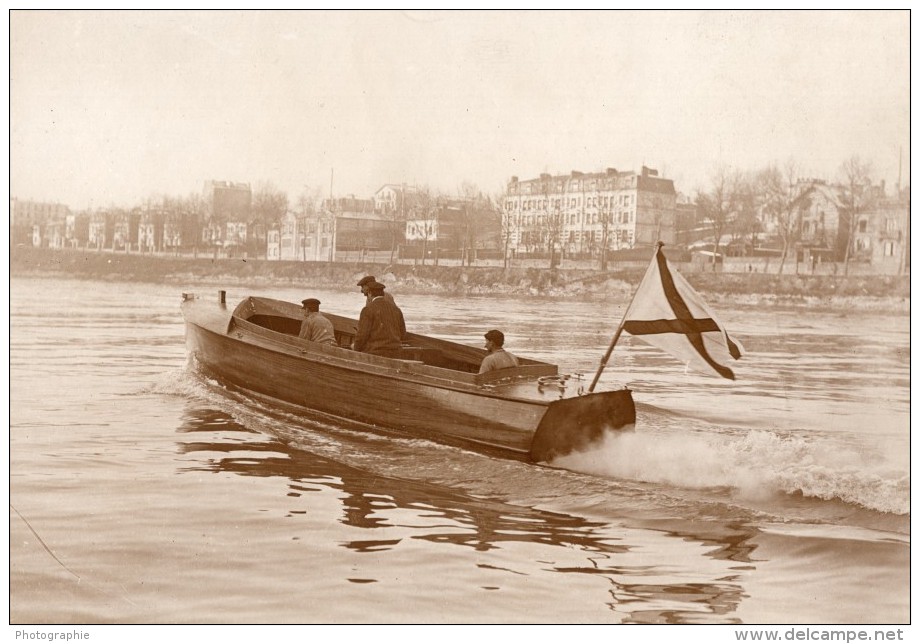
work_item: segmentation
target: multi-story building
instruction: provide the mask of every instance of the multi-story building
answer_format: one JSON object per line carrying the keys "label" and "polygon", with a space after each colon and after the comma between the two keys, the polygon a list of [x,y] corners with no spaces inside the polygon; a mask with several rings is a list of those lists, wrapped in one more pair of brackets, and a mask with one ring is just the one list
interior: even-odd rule
{"label": "multi-story building", "polygon": [[909,218],[909,210],[905,201],[894,199],[886,199],[879,202],[872,208],[864,212],[857,213],[850,257],[852,261],[871,264],[873,271],[888,274],[908,272],[910,263]]}
{"label": "multi-story building", "polygon": [[672,180],[659,177],[657,171],[643,166],[641,172],[620,172],[611,168],[599,173],[585,173],[574,171],[568,175],[541,174],[539,178],[522,181],[513,176],[504,197],[502,227],[510,248],[519,253],[560,251],[573,256],[596,256],[601,249],[614,250],[653,245],[658,240],[670,243],[676,242],[676,193]]}
{"label": "multi-story building", "polygon": [[165,219],[165,213],[158,210],[152,210],[148,209],[139,215],[137,238],[138,236],[137,249],[141,252],[153,252],[161,250],[163,231],[163,223]]}
{"label": "multi-story building", "polygon": [[[165,213],[165,218],[163,222],[161,250],[178,252],[182,249],[184,237],[182,233],[185,226],[183,219],[187,217],[191,219],[193,215],[173,210]],[[189,239],[195,239],[195,236],[190,236]]]}
{"label": "multi-story building", "polygon": [[[22,200],[12,197],[10,201],[10,245],[22,244],[27,245],[59,247],[63,242],[66,219],[71,210],[63,204]],[[48,237],[44,234],[49,224]]]}
{"label": "multi-story building", "polygon": [[411,210],[416,208],[426,199],[426,195],[416,187],[403,184],[385,184],[374,194],[374,210],[380,213],[395,213],[397,217],[406,218]]}
{"label": "multi-story building", "polygon": [[351,197],[323,200],[320,211],[331,217],[332,223],[331,235],[336,259],[346,260],[353,257],[365,257],[369,253],[396,252],[405,240],[405,230],[406,208],[415,203],[417,193],[412,189],[388,183],[376,192],[374,199],[362,199]]}
{"label": "multi-story building", "polygon": [[270,229],[267,258],[286,261],[331,261],[333,257],[334,218],[327,213],[311,211],[300,214],[288,211],[277,226]]}
{"label": "multi-story building", "polygon": [[325,200],[319,210],[315,210],[311,207],[301,213],[287,212],[276,226],[268,232],[267,259],[294,261],[333,261],[335,254],[335,241],[339,219],[355,213],[354,208],[373,216],[373,200],[357,200],[352,197],[333,200]]}
{"label": "multi-story building", "polygon": [[[803,260],[807,262],[819,258],[823,261],[842,261],[844,256],[847,243],[847,220],[848,214],[842,198],[842,189],[820,180],[809,179],[800,182],[795,186],[798,193],[797,201],[799,207],[795,214],[800,218],[798,248]],[[777,221],[766,220],[762,222],[769,233],[777,229]]]}
{"label": "multi-story building", "polygon": [[909,209],[906,197],[886,195],[884,184],[869,186],[864,195],[863,203],[852,214],[846,198],[845,186],[828,184],[819,180],[807,180],[799,184],[799,234],[796,246],[800,259],[806,263],[821,261],[841,262],[845,259],[852,262],[870,264],[885,273],[897,272],[909,264]]}
{"label": "multi-story building", "polygon": [[227,253],[244,253],[248,251],[247,239],[249,235],[249,223],[252,218],[252,191],[249,183],[238,183],[227,181],[212,181],[205,182],[203,193],[206,214],[206,222],[201,232],[201,241],[206,246],[210,246],[215,254],[222,248]]}
{"label": "multi-story building", "polygon": [[108,220],[105,212],[96,211],[91,213],[88,226],[88,247],[98,250],[102,249],[106,246],[108,229],[109,229]]}
{"label": "multi-story building", "polygon": [[246,222],[250,220],[252,208],[252,193],[250,185],[246,183],[238,183],[226,181],[206,181],[204,187],[204,199],[211,216],[223,221],[239,221]]}

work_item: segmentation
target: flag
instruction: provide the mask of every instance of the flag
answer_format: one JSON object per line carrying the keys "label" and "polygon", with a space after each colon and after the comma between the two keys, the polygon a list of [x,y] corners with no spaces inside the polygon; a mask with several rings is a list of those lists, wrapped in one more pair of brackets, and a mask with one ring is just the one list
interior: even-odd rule
{"label": "flag", "polygon": [[727,365],[743,356],[743,346],[731,338],[697,293],[679,272],[672,271],[660,245],[655,256],[642,280],[624,317],[623,331],[671,354],[696,370],[734,380],[734,373]]}

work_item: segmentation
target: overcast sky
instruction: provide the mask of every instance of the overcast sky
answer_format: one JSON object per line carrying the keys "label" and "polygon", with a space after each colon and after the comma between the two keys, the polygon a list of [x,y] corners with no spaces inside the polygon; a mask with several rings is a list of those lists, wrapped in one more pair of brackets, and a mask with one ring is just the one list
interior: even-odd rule
{"label": "overcast sky", "polygon": [[875,179],[896,184],[901,152],[904,184],[909,183],[909,15],[906,11],[834,12],[366,12],[13,12],[10,16],[10,176],[12,197],[61,202],[77,209],[111,205],[132,206],[155,194],[182,196],[199,191],[208,179],[274,184],[294,201],[304,189],[369,197],[384,183],[411,183],[454,194],[465,180],[495,195],[513,174],[527,179],[544,172],[638,170],[642,164],[656,168],[687,195],[704,186],[719,166],[750,170],[794,159],[806,175],[834,179],[843,160],[855,154],[872,163]]}

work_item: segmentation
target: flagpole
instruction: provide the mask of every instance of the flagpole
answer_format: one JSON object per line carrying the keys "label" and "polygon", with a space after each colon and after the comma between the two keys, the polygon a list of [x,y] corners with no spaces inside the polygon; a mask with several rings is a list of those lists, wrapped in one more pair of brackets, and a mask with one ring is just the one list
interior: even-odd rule
{"label": "flagpole", "polygon": [[[626,317],[630,309],[638,291],[638,286],[634,291],[621,320],[617,328],[610,344],[600,362],[599,368],[595,375],[591,384],[588,389],[588,393],[593,393],[596,386],[602,373],[605,368],[614,348],[620,337],[626,322]],[[652,258],[652,262],[656,261],[657,255],[660,249],[665,244],[659,240],[656,244],[655,252]]]}

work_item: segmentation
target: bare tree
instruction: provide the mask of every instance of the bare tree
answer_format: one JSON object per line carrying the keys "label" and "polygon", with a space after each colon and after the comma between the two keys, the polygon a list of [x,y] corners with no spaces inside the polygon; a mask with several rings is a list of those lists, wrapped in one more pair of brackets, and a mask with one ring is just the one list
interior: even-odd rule
{"label": "bare tree", "polygon": [[853,155],[841,165],[840,171],[843,187],[843,200],[846,210],[844,218],[846,227],[846,246],[844,256],[844,275],[848,275],[848,266],[859,222],[859,214],[861,210],[868,206],[871,199],[871,182],[870,177],[871,165],[861,160],[859,156]]}
{"label": "bare tree", "polygon": [[[301,252],[301,261],[306,261],[307,234],[310,229],[310,224],[308,220],[316,217],[317,211],[316,206],[320,199],[322,194],[322,188],[304,185],[303,189],[297,198],[296,203],[298,239],[294,241],[295,247],[299,245]],[[330,199],[332,217],[335,218],[335,207],[334,202]],[[323,225],[319,222],[316,222],[317,225]],[[335,249],[332,249],[333,257]]]}
{"label": "bare tree", "polygon": [[253,218],[265,225],[279,223],[281,219],[287,211],[289,203],[287,195],[283,192],[276,188],[273,184],[267,182],[260,185],[258,189],[253,193],[252,200],[252,210]]}
{"label": "bare tree", "polygon": [[252,196],[252,214],[248,226],[246,245],[250,251],[257,253],[263,252],[267,247],[267,231],[274,226],[279,225],[289,206],[288,196],[268,181],[259,186]]}
{"label": "bare tree", "polygon": [[316,205],[322,194],[322,189],[318,187],[311,187],[304,184],[303,189],[297,198],[296,203],[297,212],[303,215],[312,214],[316,212]]}
{"label": "bare tree", "polygon": [[810,201],[799,185],[798,171],[794,162],[790,160],[786,165],[785,170],[781,170],[774,164],[761,171],[757,177],[758,192],[761,196],[764,213],[776,222],[777,231],[783,243],[782,257],[777,272],[781,274],[790,249],[794,249],[801,236],[802,222],[802,213],[810,207]]}
{"label": "bare tree", "polygon": [[485,213],[491,211],[491,204],[475,183],[465,181],[461,184],[459,192],[462,200],[463,225],[462,236],[460,243],[463,263],[469,267],[476,258],[476,251],[477,233],[481,229],[480,224]]}
{"label": "bare tree", "polygon": [[711,190],[707,192],[698,192],[696,204],[700,213],[709,226],[714,236],[714,244],[712,262],[714,271],[722,236],[737,216],[739,207],[739,186],[741,182],[741,176],[737,173],[730,173],[725,167],[718,169],[713,177]]}
{"label": "bare tree", "polygon": [[598,197],[598,218],[601,228],[601,236],[599,256],[600,268],[601,271],[606,271],[608,266],[608,257],[607,253],[609,244],[611,226],[613,222],[612,196],[607,197]]}
{"label": "bare tree", "polygon": [[[427,186],[419,191],[417,202],[412,210],[412,216],[417,234],[422,238],[422,250],[421,263],[425,266],[427,259],[429,242],[434,241],[437,245],[436,235],[437,233],[434,219],[438,205],[437,199],[433,197],[430,190]],[[437,252],[436,250],[435,265],[437,265]]]}
{"label": "bare tree", "polygon": [[501,217],[501,237],[503,252],[503,268],[507,270],[509,261],[509,253],[511,242],[519,228],[519,224],[514,214],[513,209],[508,206],[509,202],[509,195],[506,188],[495,197],[494,201],[500,205]]}
{"label": "bare tree", "polygon": [[736,216],[730,226],[730,232],[733,241],[740,242],[745,247],[749,244],[752,251],[756,246],[756,236],[762,229],[757,210],[758,203],[754,178],[748,174],[741,177],[736,187]]}
{"label": "bare tree", "polygon": [[390,253],[389,264],[393,265],[402,235],[400,235],[400,230],[405,231],[405,196],[404,191],[397,193],[396,204],[392,205],[388,203],[384,204],[384,214],[390,238]]}
{"label": "bare tree", "polygon": [[541,237],[546,246],[549,256],[549,268],[553,269],[559,264],[556,253],[557,247],[560,243],[564,229],[564,216],[559,199],[550,198],[553,193],[552,176],[541,180],[540,193],[541,201],[537,218],[538,228]]}

